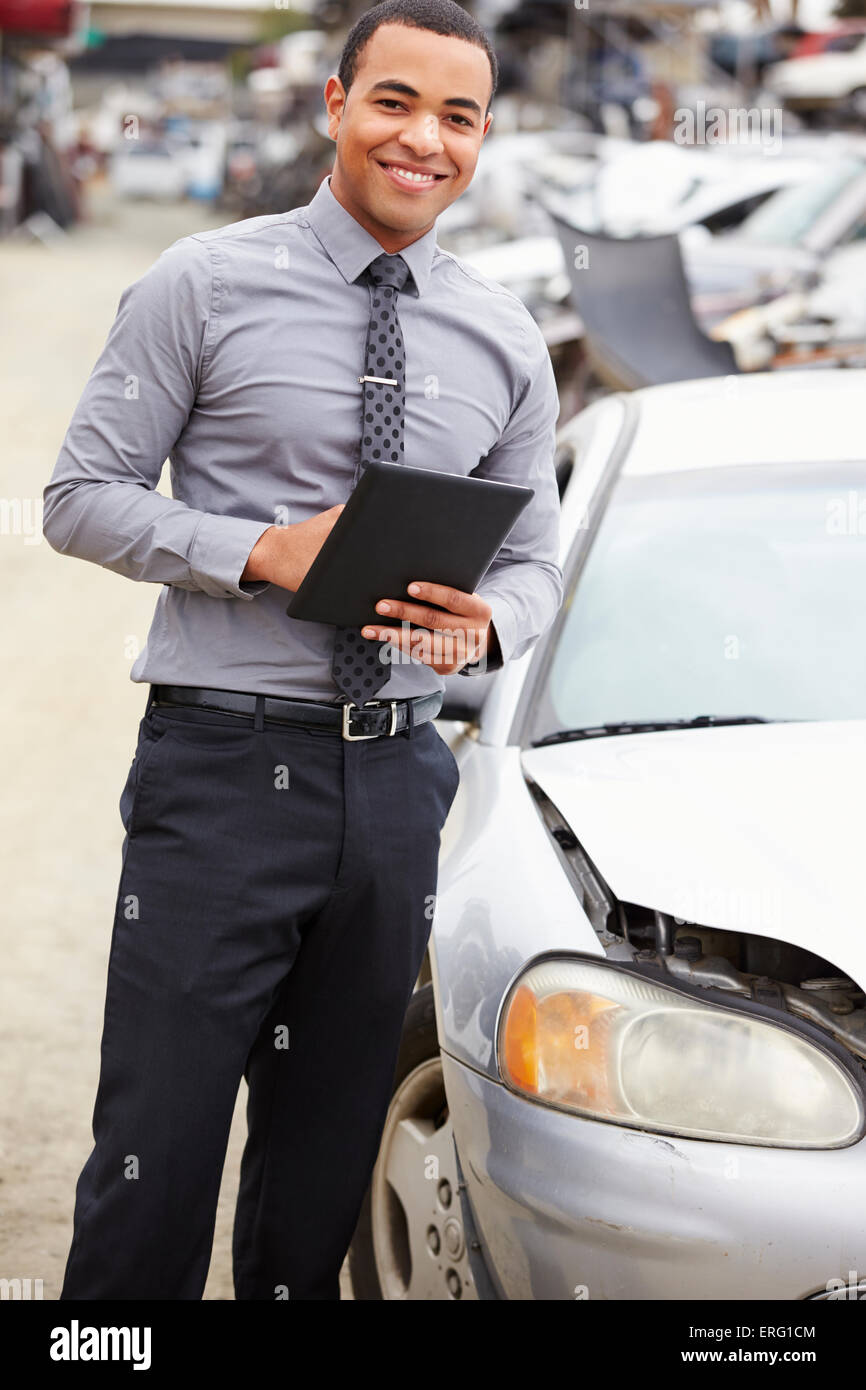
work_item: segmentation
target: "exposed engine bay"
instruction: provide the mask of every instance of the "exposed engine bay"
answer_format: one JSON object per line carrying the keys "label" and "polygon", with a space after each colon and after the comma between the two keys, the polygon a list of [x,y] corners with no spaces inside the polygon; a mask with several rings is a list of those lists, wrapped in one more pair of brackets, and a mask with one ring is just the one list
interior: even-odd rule
{"label": "exposed engine bay", "polygon": [[530,780],[529,789],[564,862],[581,903],[608,957],[664,970],[675,984],[727,992],[803,1019],[821,1029],[860,1059],[866,1060],[866,995],[857,983],[843,974],[831,961],[795,945],[750,931],[724,930],[672,917],[664,912],[617,900],[566,821],[540,787]]}

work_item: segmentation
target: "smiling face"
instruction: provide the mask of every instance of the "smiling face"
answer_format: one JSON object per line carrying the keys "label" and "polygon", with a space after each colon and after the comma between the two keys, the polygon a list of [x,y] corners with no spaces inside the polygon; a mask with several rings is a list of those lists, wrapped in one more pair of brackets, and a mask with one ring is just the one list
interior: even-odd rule
{"label": "smiling face", "polygon": [[426,233],[440,213],[458,197],[472,180],[480,148],[493,116],[485,114],[492,87],[490,63],[484,49],[466,40],[400,24],[385,24],[374,31],[358,58],[356,74],[347,94],[337,75],[329,77],[324,93],[329,118],[327,130],[338,146],[330,188],[343,207],[393,255]]}

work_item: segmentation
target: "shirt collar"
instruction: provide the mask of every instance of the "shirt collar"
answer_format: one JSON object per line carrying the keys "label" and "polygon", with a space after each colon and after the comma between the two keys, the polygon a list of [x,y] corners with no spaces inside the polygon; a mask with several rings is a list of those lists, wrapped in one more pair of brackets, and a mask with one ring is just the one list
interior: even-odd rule
{"label": "shirt collar", "polygon": [[[370,262],[383,252],[383,247],[341,204],[330,189],[330,175],[323,179],[307,208],[309,222],[323,246],[347,283],[353,283]],[[426,233],[399,252],[408,266],[418,295],[423,294],[428,282],[433,258],[436,248],[436,230],[435,225]]]}

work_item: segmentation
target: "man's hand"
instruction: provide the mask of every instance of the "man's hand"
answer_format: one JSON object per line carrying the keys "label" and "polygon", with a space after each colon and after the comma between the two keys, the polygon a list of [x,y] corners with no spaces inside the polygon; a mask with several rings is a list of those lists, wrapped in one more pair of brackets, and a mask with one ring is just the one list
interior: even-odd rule
{"label": "man's hand", "polygon": [[268,581],[293,592],[297,591],[345,505],[339,504],[302,522],[286,526],[273,526],[263,533],[251,552],[241,577],[242,581]]}
{"label": "man's hand", "polygon": [[[362,636],[390,642],[395,652],[399,650],[406,660],[413,657],[432,667],[440,675],[453,674],[466,664],[477,660],[486,653],[491,630],[492,606],[476,593],[469,593],[431,582],[417,581],[407,587],[417,602],[391,599],[378,601],[375,609],[390,622],[400,623],[399,627],[364,626]],[[419,624],[419,628],[411,629],[409,623]]]}

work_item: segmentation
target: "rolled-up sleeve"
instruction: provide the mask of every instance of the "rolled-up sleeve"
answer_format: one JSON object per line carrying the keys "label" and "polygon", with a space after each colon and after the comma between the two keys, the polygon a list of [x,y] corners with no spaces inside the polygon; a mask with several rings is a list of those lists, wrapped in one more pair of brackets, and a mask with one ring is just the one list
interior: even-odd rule
{"label": "rolled-up sleeve", "polygon": [[[560,503],[554,463],[559,400],[551,359],[541,331],[527,313],[524,325],[526,366],[518,402],[499,441],[475,469],[474,476],[531,487],[534,493],[476,590],[491,604],[493,625],[501,651],[501,664],[523,656],[552,622],[563,598],[562,572],[559,563],[560,529]],[[477,673],[497,668],[500,663],[481,661]]]}
{"label": "rolled-up sleeve", "polygon": [[250,552],[271,523],[201,511],[156,492],[163,466],[185,428],[196,399],[212,301],[212,271],[207,245],[188,236],[167,249],[143,276],[123,291],[113,325],[73,415],[51,477],[43,492],[43,533],[53,550],[97,563],[128,578],[204,592],[213,597],[251,599],[270,586],[265,581],[240,581]]}

